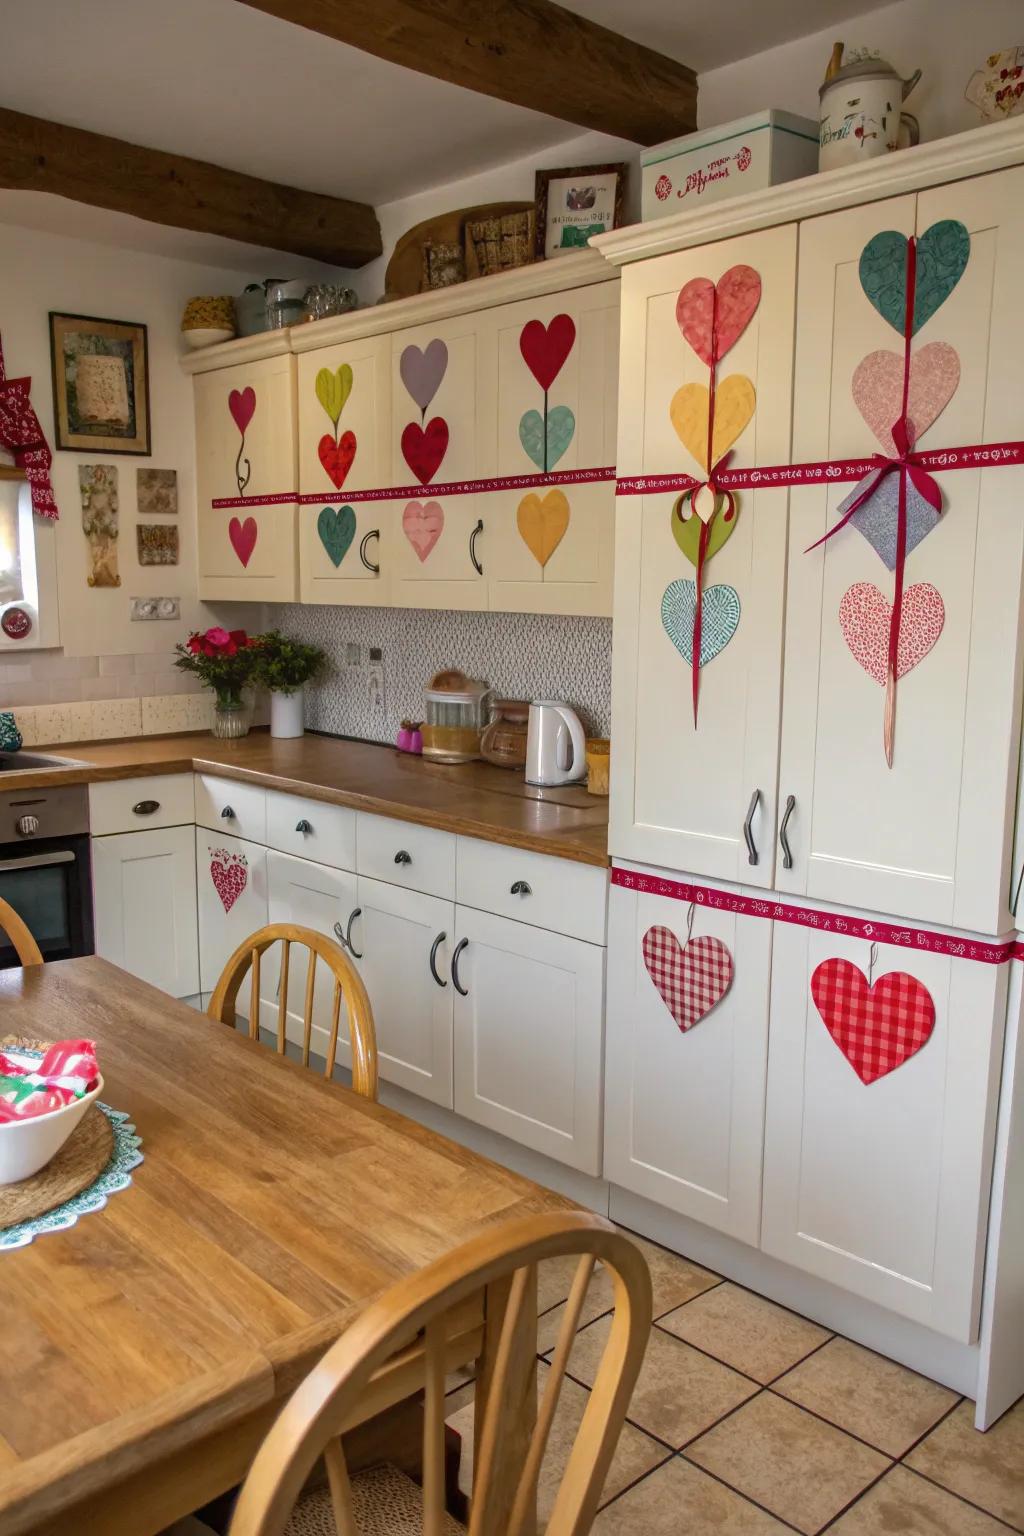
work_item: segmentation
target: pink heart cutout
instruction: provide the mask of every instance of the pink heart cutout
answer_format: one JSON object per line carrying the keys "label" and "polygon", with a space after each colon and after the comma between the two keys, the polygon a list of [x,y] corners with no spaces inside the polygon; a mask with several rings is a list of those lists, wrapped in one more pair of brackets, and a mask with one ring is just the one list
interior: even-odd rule
{"label": "pink heart cutout", "polygon": [[405,507],[402,518],[403,530],[421,563],[425,561],[438,541],[444,528],[444,510],[438,502],[433,501],[423,504],[412,500]]}
{"label": "pink heart cutout", "polygon": [[[682,334],[699,358],[709,366],[718,361],[728,352],[746,328],[757,308],[761,298],[761,278],[754,268],[741,264],[728,269],[716,284],[706,277],[693,278],[680,289],[676,305],[676,320]],[[715,345],[712,353],[713,317],[715,322]]]}
{"label": "pink heart cutout", "polygon": [[727,993],[733,978],[733,959],[724,941],[710,935],[700,936],[682,945],[670,928],[657,924],[645,932],[642,943],[644,962],[651,979],[672,1017],[684,1033],[706,1015]]}
{"label": "pink heart cutout", "polygon": [[249,516],[242,523],[237,516],[231,518],[228,529],[229,539],[236,554],[243,567],[247,567],[257,541],[258,527],[255,517]]}
{"label": "pink heart cutout", "polygon": [[244,855],[232,853],[223,848],[210,851],[210,872],[213,883],[221,900],[225,913],[229,912],[246,887],[248,880],[247,862]]}
{"label": "pink heart cutout", "polygon": [[241,391],[235,390],[230,391],[228,403],[231,415],[240,433],[244,435],[246,429],[254,414],[256,407],[256,393],[251,385]]}
{"label": "pink heart cutout", "polygon": [[[887,455],[895,456],[892,428],[902,410],[903,356],[895,351],[882,349],[868,354],[855,368],[851,386],[853,398],[863,419]],[[960,376],[960,361],[956,350],[948,343],[937,341],[924,346],[912,355],[908,401],[908,419],[912,426],[912,440],[918,441],[939,416],[957,389]]]}
{"label": "pink heart cutout", "polygon": [[[840,602],[839,619],[844,639],[854,658],[880,686],[885,686],[887,679],[889,636],[892,605],[876,586],[868,582],[857,582],[848,589]],[[945,613],[942,597],[931,583],[918,583],[904,590],[897,659],[897,678],[902,677],[920,662],[935,645],[943,629]]]}

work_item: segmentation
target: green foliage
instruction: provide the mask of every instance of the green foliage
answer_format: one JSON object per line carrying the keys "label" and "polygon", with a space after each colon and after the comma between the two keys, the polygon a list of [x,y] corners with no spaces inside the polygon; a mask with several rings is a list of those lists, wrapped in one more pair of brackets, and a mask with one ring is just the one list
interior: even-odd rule
{"label": "green foliage", "polygon": [[254,638],[256,661],[253,680],[274,692],[290,694],[296,691],[322,671],[327,658],[321,648],[303,643],[274,630]]}

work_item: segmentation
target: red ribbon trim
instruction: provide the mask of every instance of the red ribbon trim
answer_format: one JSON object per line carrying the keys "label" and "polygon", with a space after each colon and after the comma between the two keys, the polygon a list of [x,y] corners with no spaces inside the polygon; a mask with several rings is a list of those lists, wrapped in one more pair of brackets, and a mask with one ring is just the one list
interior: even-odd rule
{"label": "red ribbon trim", "polygon": [[297,503],[301,500],[297,492],[283,492],[273,494],[212,499],[211,505],[214,509],[259,507],[292,503]]}
{"label": "red ribbon trim", "polygon": [[360,490],[308,493],[293,498],[301,504],[354,503],[445,497],[561,485],[585,484],[616,481],[615,465],[589,468],[448,482],[424,485],[419,484],[395,487],[380,487]]}

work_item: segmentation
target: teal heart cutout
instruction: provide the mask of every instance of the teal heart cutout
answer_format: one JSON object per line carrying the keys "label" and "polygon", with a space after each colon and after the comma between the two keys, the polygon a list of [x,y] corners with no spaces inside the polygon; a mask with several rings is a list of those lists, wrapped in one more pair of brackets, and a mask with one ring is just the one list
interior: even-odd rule
{"label": "teal heart cutout", "polygon": [[[970,255],[970,235],[961,221],[949,219],[934,223],[917,241],[916,281],[912,333],[916,333],[947,299],[963,275]],[[860,257],[859,274],[862,287],[872,306],[903,336],[905,319],[907,236],[889,229],[874,236],[864,248]]]}
{"label": "teal heart cutout", "polygon": [[346,505],[336,509],[326,506],[322,509],[317,519],[317,531],[323,547],[335,568],[339,567],[353,541],[356,531],[356,514],[351,506]]}
{"label": "teal heart cutout", "polygon": [[[736,632],[740,618],[740,600],[734,588],[722,583],[703,590],[700,666],[704,667],[722,651]],[[666,633],[688,664],[692,662],[693,630],[696,600],[695,582],[680,579],[672,581],[665,590],[662,602],[662,620]]]}
{"label": "teal heart cutout", "polygon": [[523,414],[519,426],[519,434],[521,443],[530,460],[542,471],[552,470],[571,444],[575,430],[575,416],[568,406],[555,406],[547,412],[546,453],[545,460],[545,439],[544,418],[538,410],[532,409]]}

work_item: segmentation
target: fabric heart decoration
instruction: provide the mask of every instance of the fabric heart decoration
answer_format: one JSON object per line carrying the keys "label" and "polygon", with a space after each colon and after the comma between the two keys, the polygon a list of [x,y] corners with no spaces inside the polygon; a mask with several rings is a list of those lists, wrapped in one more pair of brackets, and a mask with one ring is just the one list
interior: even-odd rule
{"label": "fabric heart decoration", "polygon": [[424,428],[415,422],[407,424],[403,431],[401,441],[403,456],[410,469],[420,483],[426,485],[433,478],[440,466],[448,447],[449,431],[447,422],[442,417],[433,417]]}
{"label": "fabric heart decoration", "polygon": [[[897,474],[891,474],[878,481],[871,493],[852,515],[850,522],[868,541],[890,571],[896,571],[896,557],[899,483]],[[940,514],[925,499],[908,479],[906,490],[906,552],[908,556],[939,522]],[[845,514],[874,477],[873,472],[854,487],[837,507],[837,517]]]}
{"label": "fabric heart decoration", "polygon": [[935,1026],[935,1004],[925,985],[906,972],[887,972],[871,986],[861,970],[849,960],[834,958],[819,963],[811,977],[811,996],[829,1034],[866,1086],[901,1066],[927,1043]]}
{"label": "fabric heart decoration", "polygon": [[530,320],[524,327],[520,335],[520,351],[532,375],[543,390],[547,392],[561,370],[574,344],[576,333],[575,321],[567,314],[562,313],[555,316],[546,327],[539,319]]}
{"label": "fabric heart decoration", "polygon": [[241,435],[244,435],[256,409],[256,393],[251,385],[241,391],[232,389],[228,398],[229,411]]}
{"label": "fabric heart decoration", "polygon": [[210,875],[225,912],[229,912],[246,888],[248,881],[248,861],[244,854],[234,853],[224,848],[207,848],[210,855]]}
{"label": "fabric heart decoration", "polygon": [[445,376],[449,360],[447,346],[441,338],[433,338],[424,350],[413,344],[406,346],[401,355],[399,367],[400,375],[408,392],[421,411],[425,413]]}
{"label": "fabric heart decoration", "polygon": [[411,500],[404,509],[402,518],[403,530],[421,563],[425,561],[440,538],[445,522],[443,507],[436,501],[430,501],[424,504]]}
{"label": "fabric heart decoration", "polygon": [[664,1004],[682,1032],[686,1032],[709,1013],[728,991],[733,979],[734,969],[732,956],[724,941],[712,936],[698,936],[682,944],[671,930],[661,924],[649,928],[642,939],[642,951],[645,967]]}
{"label": "fabric heart decoration", "polygon": [[759,304],[761,296],[761,278],[753,268],[740,263],[726,271],[716,285],[710,278],[700,277],[688,281],[679,292],[676,305],[676,320],[683,337],[706,365],[713,366],[726,354],[744,332]]}
{"label": "fabric heart decoration", "polygon": [[258,536],[258,526],[255,518],[250,515],[242,523],[237,516],[231,518],[228,527],[229,540],[236,555],[243,567],[247,567],[254,550]]}
{"label": "fabric heart decoration", "polygon": [[[948,298],[962,277],[970,256],[970,234],[959,220],[943,220],[932,225],[916,242],[916,267],[912,335],[916,333]],[[875,309],[901,336],[905,333],[907,236],[889,229],[874,236],[863,249],[858,266],[862,288]]]}
{"label": "fabric heart decoration", "polygon": [[[853,657],[880,686],[886,686],[892,605],[876,586],[867,582],[857,582],[848,589],[840,602],[839,619],[844,639]],[[918,583],[904,590],[897,655],[896,678],[902,678],[929,653],[941,635],[945,616],[943,600],[937,589],[929,583]]]}
{"label": "fabric heart decoration", "polygon": [[569,447],[575,432],[575,416],[568,406],[555,406],[546,412],[546,420],[537,409],[528,410],[521,419],[519,426],[520,441],[531,462],[544,472],[552,470]]}
{"label": "fabric heart decoration", "polygon": [[[725,455],[741,435],[754,414],[756,399],[754,385],[748,377],[734,373],[717,385],[711,460],[714,465]],[[707,459],[710,395],[707,386],[689,382],[677,390],[670,404],[670,419],[675,430],[683,444],[707,474],[710,468]]]}
{"label": "fabric heart decoration", "polygon": [[564,493],[556,488],[541,496],[531,493],[523,497],[517,508],[517,525],[521,537],[540,565],[544,567],[562,540],[568,528],[570,519],[570,504]]}
{"label": "fabric heart decoration", "polygon": [[[901,414],[904,370],[904,359],[898,352],[882,349],[868,354],[855,369],[852,380],[853,399],[864,420],[887,456],[897,456],[891,428]],[[912,356],[907,413],[911,439],[915,444],[937,419],[957,389],[960,376],[960,361],[956,350],[946,342],[928,343]]]}
{"label": "fabric heart decoration", "polygon": [[342,364],[333,373],[327,368],[320,369],[316,375],[315,384],[316,396],[336,428],[353,386],[353,372],[350,364]]}
{"label": "fabric heart decoration", "polygon": [[317,531],[322,545],[335,568],[339,567],[355,536],[357,523],[354,509],[347,505],[336,509],[329,507],[324,507],[319,514],[317,521]]}
{"label": "fabric heart decoration", "polygon": [[329,433],[322,436],[318,444],[318,456],[323,467],[336,489],[341,489],[347,477],[357,451],[357,440],[355,434],[350,430],[342,433],[337,443]]}
{"label": "fabric heart decoration", "polygon": [[[687,490],[673,505],[671,516],[671,526],[674,539],[687,560],[696,568],[702,523],[700,518],[688,508],[693,492]],[[709,560],[729,539],[736,525],[737,511],[735,499],[720,492],[714,497],[714,512],[705,553],[705,561]]]}
{"label": "fabric heart decoration", "polygon": [[[735,633],[740,619],[740,601],[734,587],[719,583],[704,590],[702,596],[702,624],[699,666],[704,667],[725,648]],[[686,662],[692,664],[696,592],[695,582],[676,579],[666,587],[662,602],[662,622],[668,636]]]}

